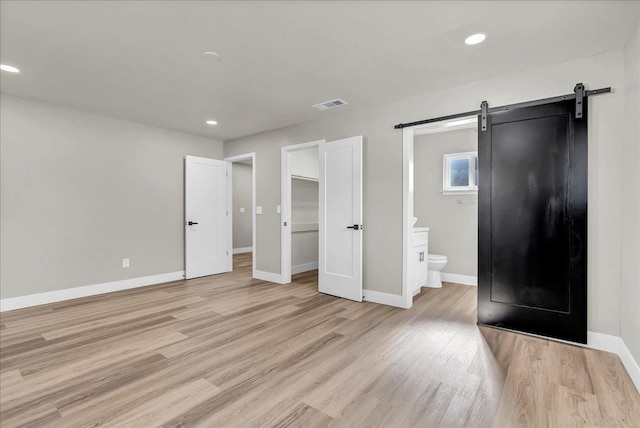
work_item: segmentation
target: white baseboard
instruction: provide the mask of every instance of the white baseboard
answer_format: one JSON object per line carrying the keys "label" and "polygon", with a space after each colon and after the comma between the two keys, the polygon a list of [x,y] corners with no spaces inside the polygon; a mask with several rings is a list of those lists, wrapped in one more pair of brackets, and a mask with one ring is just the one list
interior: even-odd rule
{"label": "white baseboard", "polygon": [[4,299],[0,299],[0,312],[13,310],[63,301],[118,291],[184,279],[184,271],[179,271],[168,273],[129,279],[85,286],[71,288]]}
{"label": "white baseboard", "polygon": [[618,355],[630,376],[635,385],[639,393],[640,391],[640,366],[631,353],[622,339],[620,337],[620,349]]}
{"label": "white baseboard", "polygon": [[404,300],[402,296],[394,294],[387,293],[370,290],[363,289],[363,299],[364,301],[382,304],[396,307],[405,308]]}
{"label": "white baseboard", "polygon": [[285,284],[284,279],[283,281],[282,275],[263,271],[255,270],[253,274],[253,278],[265,281],[270,282],[281,284]]}
{"label": "white baseboard", "polygon": [[477,277],[473,276],[453,274],[441,272],[441,277],[442,281],[447,282],[466,285],[477,286]]}
{"label": "white baseboard", "polygon": [[300,273],[318,269],[318,261],[314,262],[293,266],[291,268],[291,273],[292,275]]}
{"label": "white baseboard", "polygon": [[[587,344],[579,344],[580,346],[584,346],[590,348],[610,352],[617,353],[621,342],[621,338],[616,336],[615,336],[591,331],[587,331]],[[571,341],[566,343],[572,343]]]}
{"label": "white baseboard", "polygon": [[627,347],[621,337],[620,337],[594,332],[589,331],[587,334],[587,347],[617,354],[630,376],[638,391],[640,391],[640,367]]}
{"label": "white baseboard", "polygon": [[246,253],[250,253],[253,252],[253,247],[243,247],[239,248],[234,248],[232,252],[234,254]]}

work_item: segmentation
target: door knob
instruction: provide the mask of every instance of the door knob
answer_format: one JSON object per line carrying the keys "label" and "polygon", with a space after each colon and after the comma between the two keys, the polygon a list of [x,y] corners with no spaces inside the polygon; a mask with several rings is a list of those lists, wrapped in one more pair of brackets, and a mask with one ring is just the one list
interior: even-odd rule
{"label": "door knob", "polygon": [[188,225],[190,226],[199,224],[197,223],[199,222],[188,221]]}
{"label": "door knob", "polygon": [[348,229],[358,230],[362,227],[361,226],[356,224],[356,225],[351,226],[347,226]]}

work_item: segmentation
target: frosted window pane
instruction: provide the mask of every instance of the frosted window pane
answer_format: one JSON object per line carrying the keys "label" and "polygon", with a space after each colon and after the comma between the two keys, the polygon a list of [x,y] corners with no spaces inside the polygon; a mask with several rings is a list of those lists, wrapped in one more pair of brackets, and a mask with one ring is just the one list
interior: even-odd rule
{"label": "frosted window pane", "polygon": [[469,159],[456,159],[450,161],[450,183],[451,187],[465,187],[469,186]]}

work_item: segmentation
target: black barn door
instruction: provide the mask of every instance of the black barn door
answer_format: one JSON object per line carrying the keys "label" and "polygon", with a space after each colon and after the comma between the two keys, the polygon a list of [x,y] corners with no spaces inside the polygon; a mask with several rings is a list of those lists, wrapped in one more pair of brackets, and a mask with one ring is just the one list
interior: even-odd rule
{"label": "black barn door", "polygon": [[575,119],[575,100],[565,101],[487,114],[487,131],[479,130],[478,275],[478,323],[579,342],[586,343],[587,174],[587,100],[585,96],[582,119]]}

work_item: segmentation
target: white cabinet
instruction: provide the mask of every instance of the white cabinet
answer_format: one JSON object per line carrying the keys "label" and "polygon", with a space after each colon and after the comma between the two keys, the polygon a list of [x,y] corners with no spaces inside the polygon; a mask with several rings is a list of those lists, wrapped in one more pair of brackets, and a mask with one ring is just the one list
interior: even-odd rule
{"label": "white cabinet", "polygon": [[426,285],[427,281],[428,239],[428,233],[429,229],[425,227],[415,227],[412,236],[412,251],[410,256],[409,271],[409,289],[412,290],[414,295],[420,292],[421,287]]}

